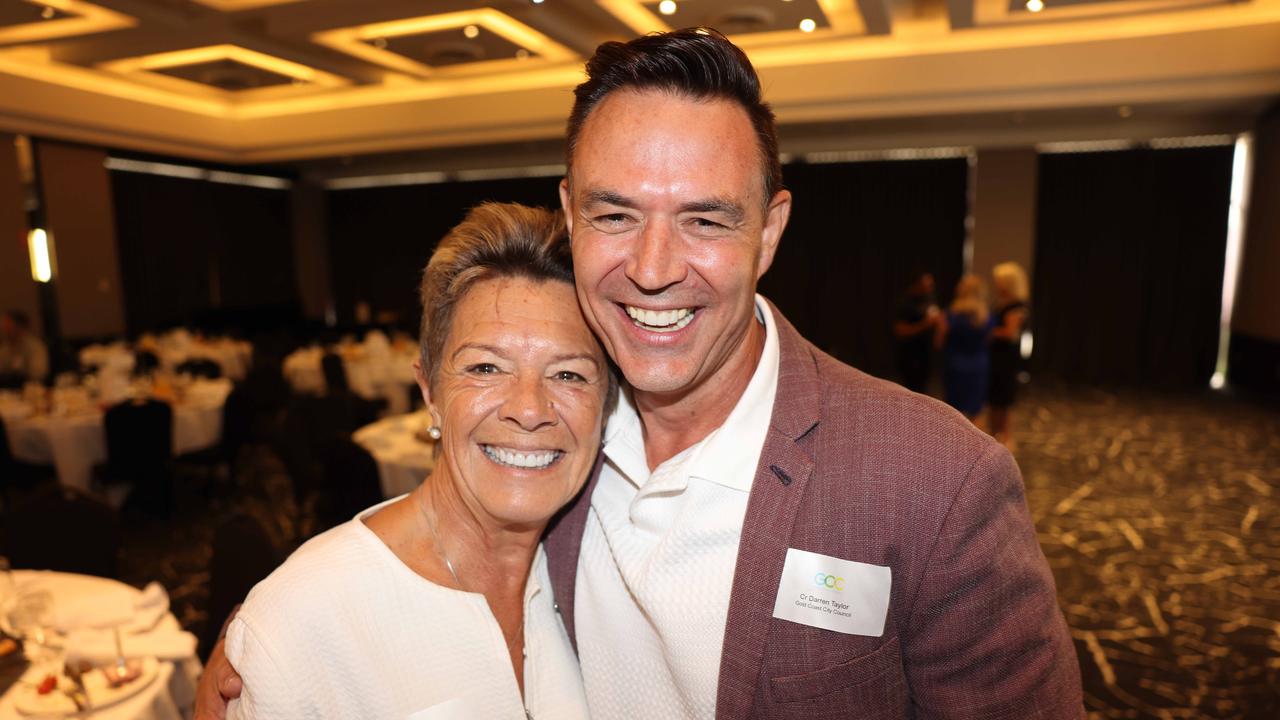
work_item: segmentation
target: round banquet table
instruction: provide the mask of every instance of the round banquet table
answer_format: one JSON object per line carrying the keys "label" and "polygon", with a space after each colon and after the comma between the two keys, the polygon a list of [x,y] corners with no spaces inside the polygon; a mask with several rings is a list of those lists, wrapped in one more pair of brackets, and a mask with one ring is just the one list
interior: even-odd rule
{"label": "round banquet table", "polygon": [[434,444],[418,439],[416,434],[430,425],[429,413],[422,411],[384,418],[357,430],[353,435],[353,440],[371,453],[378,464],[380,481],[384,497],[391,498],[404,494],[414,489],[431,471],[434,461],[433,456]]}
{"label": "round banquet table", "polygon": [[[51,464],[55,467],[60,484],[89,491],[93,466],[107,459],[103,411],[90,407],[84,412],[65,415],[6,416],[5,421],[11,452],[16,459],[35,464]],[[201,381],[190,389],[182,402],[173,406],[173,452],[177,455],[214,446],[220,441],[223,406],[231,389],[230,380]]]}
{"label": "round banquet table", "polygon": [[[202,667],[200,661],[193,655],[179,660],[160,661],[156,678],[137,694],[111,706],[83,715],[70,716],[97,720],[180,720],[190,716],[194,709],[194,693]],[[59,572],[14,570],[12,575],[19,592],[42,589],[52,592],[55,605],[62,599],[113,593],[142,594],[137,589],[111,579]],[[16,685],[0,696],[0,720],[27,719],[13,707]],[[152,632],[179,632],[181,628],[172,613],[166,612]],[[130,635],[123,634],[122,641],[127,655]],[[31,669],[31,673],[39,673],[39,669]]]}

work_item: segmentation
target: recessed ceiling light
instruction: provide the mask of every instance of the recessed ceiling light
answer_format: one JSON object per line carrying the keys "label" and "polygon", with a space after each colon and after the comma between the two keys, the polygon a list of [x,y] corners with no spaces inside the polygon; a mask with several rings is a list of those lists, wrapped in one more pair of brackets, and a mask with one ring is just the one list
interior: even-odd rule
{"label": "recessed ceiling light", "polygon": [[664,15],[673,15],[677,10],[677,3],[673,0],[663,0],[659,4],[658,8],[660,13]]}
{"label": "recessed ceiling light", "polygon": [[528,50],[523,48],[516,49],[515,57],[520,60],[525,60],[529,58],[530,54]]}
{"label": "recessed ceiling light", "polygon": [[805,18],[800,21],[799,28],[802,32],[809,33],[814,31],[816,27],[816,24],[814,20],[809,18]]}
{"label": "recessed ceiling light", "polygon": [[533,4],[541,4],[545,1],[543,0],[531,0]]}
{"label": "recessed ceiling light", "polygon": [[477,37],[480,33],[479,27],[473,24],[465,26],[463,33],[466,38],[473,39]]}
{"label": "recessed ceiling light", "polygon": [[1027,0],[1026,7],[1030,12],[1035,13],[1042,11],[1045,6],[1043,0]]}
{"label": "recessed ceiling light", "polygon": [[385,49],[388,43],[386,39],[381,37],[377,37],[379,38],[374,38],[371,42],[372,45],[380,49]]}
{"label": "recessed ceiling light", "polygon": [[41,17],[44,19],[51,19],[55,16],[56,12],[54,8],[50,6],[45,6],[41,12]]}

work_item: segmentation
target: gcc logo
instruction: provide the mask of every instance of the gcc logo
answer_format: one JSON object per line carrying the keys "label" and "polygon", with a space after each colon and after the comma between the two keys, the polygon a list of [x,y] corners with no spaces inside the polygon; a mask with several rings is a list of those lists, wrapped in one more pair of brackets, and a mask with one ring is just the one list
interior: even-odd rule
{"label": "gcc logo", "polygon": [[844,578],[819,572],[815,576],[815,584],[824,587],[841,591],[844,589]]}

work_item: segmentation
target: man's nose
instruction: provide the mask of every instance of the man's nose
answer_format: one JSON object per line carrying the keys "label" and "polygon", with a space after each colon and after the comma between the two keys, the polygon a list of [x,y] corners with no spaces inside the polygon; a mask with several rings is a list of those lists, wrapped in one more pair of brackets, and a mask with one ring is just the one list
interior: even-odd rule
{"label": "man's nose", "polygon": [[636,245],[627,265],[627,274],[629,279],[642,289],[648,291],[659,291],[683,280],[687,272],[685,263],[680,249],[681,245],[679,237],[670,223],[650,221],[646,223],[638,237]]}

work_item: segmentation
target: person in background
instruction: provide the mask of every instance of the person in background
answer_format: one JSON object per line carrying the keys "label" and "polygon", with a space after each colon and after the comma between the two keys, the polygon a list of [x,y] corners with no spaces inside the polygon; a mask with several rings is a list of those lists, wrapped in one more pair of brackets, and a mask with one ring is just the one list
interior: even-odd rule
{"label": "person in background", "polygon": [[914,392],[926,393],[932,366],[932,339],[942,314],[934,299],[935,281],[930,272],[918,272],[913,274],[911,282],[898,308],[893,330],[896,341],[896,358],[903,385]]}
{"label": "person in background", "polygon": [[990,347],[990,369],[988,395],[990,432],[995,439],[1011,449],[1013,442],[1010,429],[1010,409],[1015,402],[1020,360],[1020,343],[1023,330],[1026,325],[1028,312],[1028,283],[1026,273],[1018,263],[1010,261],[997,265],[992,272],[992,286],[994,294],[994,316]]}
{"label": "person in background", "polygon": [[0,377],[41,382],[47,378],[49,370],[48,352],[44,342],[31,331],[29,318],[24,312],[17,310],[8,310],[0,318]]}
{"label": "person in background", "polygon": [[972,274],[962,277],[957,286],[954,299],[948,311],[938,324],[935,337],[935,347],[943,351],[945,401],[972,421],[979,415],[986,403],[989,366],[989,342],[992,326],[986,299],[985,287],[982,279]]}

